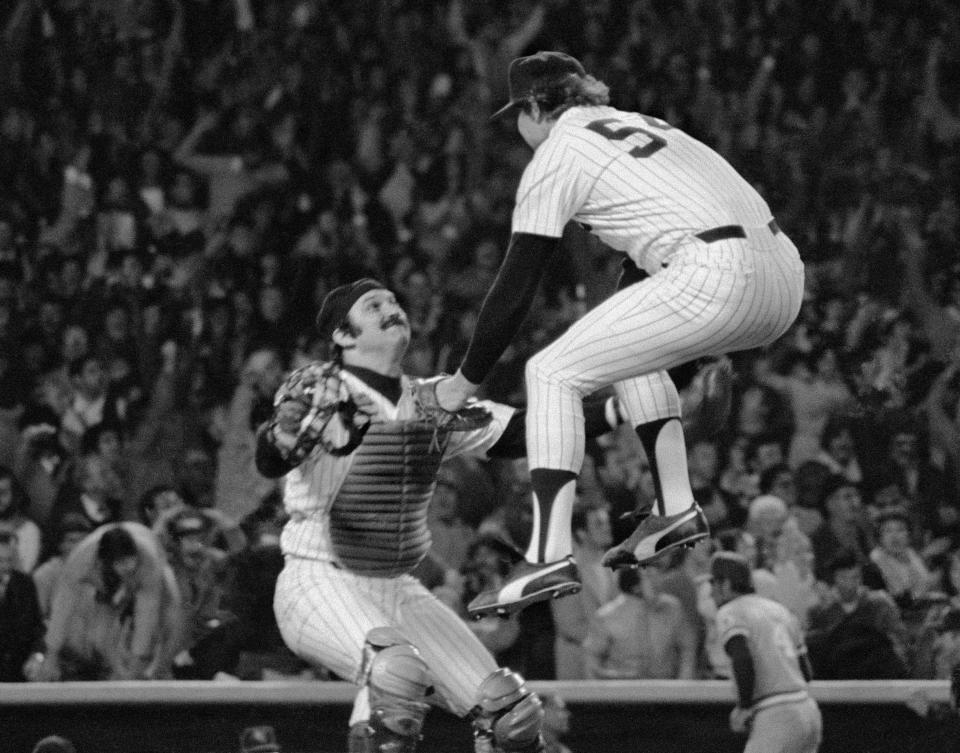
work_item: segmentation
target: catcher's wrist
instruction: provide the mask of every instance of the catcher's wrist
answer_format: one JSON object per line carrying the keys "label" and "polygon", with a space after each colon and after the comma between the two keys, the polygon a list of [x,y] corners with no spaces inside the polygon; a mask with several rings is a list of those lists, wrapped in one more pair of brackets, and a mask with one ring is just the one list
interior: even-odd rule
{"label": "catcher's wrist", "polygon": [[470,381],[463,375],[462,371],[458,369],[454,375],[450,378],[450,385],[457,395],[464,398],[469,398],[476,394],[477,390],[479,389],[479,385]]}

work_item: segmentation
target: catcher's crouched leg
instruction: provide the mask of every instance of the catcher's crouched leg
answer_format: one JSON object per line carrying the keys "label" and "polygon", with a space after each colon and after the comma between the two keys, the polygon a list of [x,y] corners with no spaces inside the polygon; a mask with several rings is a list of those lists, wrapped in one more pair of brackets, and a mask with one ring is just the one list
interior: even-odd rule
{"label": "catcher's crouched leg", "polygon": [[524,677],[508,668],[499,668],[485,678],[478,691],[478,702],[469,715],[474,725],[475,753],[489,753],[493,751],[508,753],[541,753],[545,747],[541,732],[544,715],[540,698],[526,687]]}
{"label": "catcher's crouched leg", "polygon": [[350,753],[413,753],[420,738],[424,719],[429,708],[424,699],[432,691],[428,668],[418,651],[396,629],[384,627],[371,630],[365,640],[362,676],[369,693],[370,719],[368,723],[358,723],[351,727],[348,743]]}

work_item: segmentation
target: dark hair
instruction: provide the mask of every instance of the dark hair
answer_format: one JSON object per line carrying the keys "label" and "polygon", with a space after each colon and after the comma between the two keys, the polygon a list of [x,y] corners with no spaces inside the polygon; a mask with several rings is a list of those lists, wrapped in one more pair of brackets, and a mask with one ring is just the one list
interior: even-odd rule
{"label": "dark hair", "polygon": [[101,566],[101,573],[103,584],[103,591],[97,594],[99,600],[109,603],[120,585],[120,579],[112,567],[113,563],[130,556],[139,557],[139,552],[133,537],[123,526],[117,525],[103,532],[97,548],[97,557]]}
{"label": "dark hair", "polygon": [[150,521],[146,514],[147,510],[155,509],[155,503],[156,499],[160,494],[171,491],[178,494],[187,501],[185,496],[181,490],[176,486],[169,484],[160,484],[149,488],[143,493],[138,501],[138,512],[141,522],[149,524]]}
{"label": "dark hair", "polygon": [[11,502],[8,510],[4,512],[0,512],[0,519],[12,519],[23,513],[28,505],[26,494],[18,480],[10,468],[0,464],[0,480],[9,479],[11,488]]}
{"label": "dark hair", "polygon": [[0,530],[0,545],[16,545],[18,540],[16,533],[6,530]]}
{"label": "dark hair", "polygon": [[847,416],[838,415],[831,416],[823,426],[823,431],[820,432],[820,447],[825,450],[830,447],[830,443],[844,432],[850,432],[850,436],[853,437],[853,429],[850,420]]}
{"label": "dark hair", "polygon": [[88,362],[95,361],[102,365],[102,359],[97,355],[92,353],[88,353],[77,358],[70,362],[68,366],[68,374],[71,378],[80,376],[84,368]]}
{"label": "dark hair", "polygon": [[117,423],[110,421],[103,421],[90,427],[85,430],[81,439],[80,450],[81,454],[96,454],[98,450],[101,437],[108,432],[112,432],[116,434],[119,440],[123,435],[122,427]]}
{"label": "dark hair", "polygon": [[723,580],[727,581],[736,594],[748,594],[754,592],[752,577],[752,570],[749,562],[743,555],[733,552],[722,551],[714,554],[711,559],[710,569],[711,575],[716,581]]}
{"label": "dark hair", "polygon": [[595,501],[589,500],[578,500],[573,507],[571,518],[571,531],[584,530],[587,528],[589,515],[596,510],[604,509],[603,505]]}
{"label": "dark hair", "polygon": [[793,470],[785,463],[780,463],[772,466],[764,471],[760,476],[758,484],[759,490],[762,494],[770,494],[777,476],[784,473],[789,473],[793,478]]}
{"label": "dark hair", "polygon": [[832,581],[838,571],[850,569],[863,566],[863,558],[857,551],[849,547],[843,547],[836,552],[828,561],[826,565],[826,570]]}

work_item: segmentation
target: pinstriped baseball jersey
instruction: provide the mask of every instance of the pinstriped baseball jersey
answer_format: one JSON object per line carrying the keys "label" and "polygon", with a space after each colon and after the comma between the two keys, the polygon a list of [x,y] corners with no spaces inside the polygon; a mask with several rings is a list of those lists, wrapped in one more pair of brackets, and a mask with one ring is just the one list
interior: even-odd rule
{"label": "pinstriped baseball jersey", "polygon": [[[284,504],[290,518],[281,535],[281,548],[285,555],[328,561],[335,560],[330,534],[329,521],[330,508],[349,471],[354,456],[335,457],[317,450],[300,465],[288,473],[284,480]],[[454,432],[450,434],[444,458],[462,455],[483,456],[502,434],[515,409],[510,407],[481,400],[480,404],[493,413],[493,420],[484,428],[468,432]],[[377,419],[390,421],[417,418],[416,409],[410,391],[410,383],[406,376],[402,378],[402,396],[396,405],[349,372],[343,371],[342,376],[352,394],[367,394],[376,405]]]}
{"label": "pinstriped baseball jersey", "polygon": [[798,620],[783,605],[755,594],[744,594],[720,607],[716,617],[721,643],[725,644],[732,637],[740,635],[746,638],[755,667],[754,703],[769,696],[805,690],[807,685],[800,668],[798,655],[807,652]]}
{"label": "pinstriped baseball jersey", "polygon": [[761,196],[719,154],[687,134],[656,118],[601,105],[567,109],[557,120],[546,140],[537,148],[519,183],[513,217],[512,231],[560,238],[567,221],[576,220],[612,248],[627,253],[638,266],[653,274],[676,247],[691,235],[710,228],[731,225],[762,227],[773,217]]}

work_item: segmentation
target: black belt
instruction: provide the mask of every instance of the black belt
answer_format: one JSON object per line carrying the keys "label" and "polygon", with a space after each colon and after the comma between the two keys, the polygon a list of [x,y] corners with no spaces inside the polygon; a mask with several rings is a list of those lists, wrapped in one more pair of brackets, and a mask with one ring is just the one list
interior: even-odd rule
{"label": "black belt", "polygon": [[[711,243],[724,240],[738,238],[746,238],[746,230],[740,225],[729,225],[717,227],[695,234],[696,237],[706,243]],[[767,225],[768,228],[774,236],[780,232],[779,227],[775,220],[771,220]]]}

